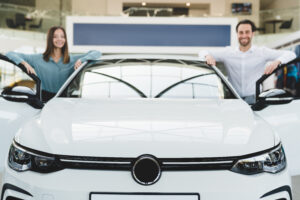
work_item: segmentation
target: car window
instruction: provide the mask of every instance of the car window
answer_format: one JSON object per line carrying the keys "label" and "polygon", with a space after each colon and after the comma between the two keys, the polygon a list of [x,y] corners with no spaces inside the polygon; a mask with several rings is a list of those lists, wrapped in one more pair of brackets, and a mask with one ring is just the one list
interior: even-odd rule
{"label": "car window", "polygon": [[0,91],[1,91],[5,88],[19,86],[24,86],[30,88],[34,91],[34,95],[36,92],[36,84],[34,80],[25,73],[17,66],[9,62],[2,60],[0,60]]}
{"label": "car window", "polygon": [[276,88],[283,89],[287,91],[291,96],[299,96],[299,88],[297,92],[297,88],[299,87],[299,80],[298,69],[297,65],[299,65],[300,64],[294,63],[295,64],[288,65],[283,68],[276,73],[276,85],[275,83]]}
{"label": "car window", "polygon": [[101,63],[87,67],[80,72],[67,87],[64,91],[61,96],[66,97],[95,98],[134,98],[138,97],[159,98],[185,98],[190,99],[211,98],[215,99],[236,98],[215,72],[214,70],[207,66],[204,66],[167,62],[147,61],[149,62],[128,62],[101,64]]}
{"label": "car window", "polygon": [[293,63],[285,66],[281,69],[276,72],[275,72],[269,77],[265,80],[263,81],[261,91],[265,91],[276,88],[277,89],[282,89],[286,91],[288,95],[292,97],[299,98],[300,96],[300,77],[299,73],[300,67],[300,62],[295,62]]}

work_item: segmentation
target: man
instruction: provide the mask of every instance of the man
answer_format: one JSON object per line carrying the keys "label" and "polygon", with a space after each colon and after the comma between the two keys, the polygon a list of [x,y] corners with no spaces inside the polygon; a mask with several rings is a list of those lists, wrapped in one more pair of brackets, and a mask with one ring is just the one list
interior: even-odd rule
{"label": "man", "polygon": [[[268,74],[272,73],[278,66],[279,64],[286,63],[295,58],[296,56],[293,52],[289,51],[281,50],[276,50],[264,47],[257,47],[252,45],[251,41],[254,36],[254,32],[256,28],[253,22],[249,20],[244,20],[237,23],[236,30],[239,43],[239,47],[234,48],[230,47],[227,47],[221,50],[201,51],[199,54],[199,58],[202,60],[206,60],[207,64],[212,65],[216,65],[216,61],[223,62],[228,73],[229,80],[238,93],[247,103],[251,104],[255,103],[255,82],[261,77],[263,73]],[[270,63],[265,69],[265,66],[269,61]]]}

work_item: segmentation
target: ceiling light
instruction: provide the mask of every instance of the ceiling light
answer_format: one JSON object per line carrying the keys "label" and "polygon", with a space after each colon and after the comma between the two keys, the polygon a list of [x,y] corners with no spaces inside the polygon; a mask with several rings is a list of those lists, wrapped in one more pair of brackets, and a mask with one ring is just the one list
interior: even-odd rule
{"label": "ceiling light", "polygon": [[188,7],[192,4],[189,2],[187,2],[186,5]]}
{"label": "ceiling light", "polygon": [[142,2],[142,6],[146,6],[146,2]]}

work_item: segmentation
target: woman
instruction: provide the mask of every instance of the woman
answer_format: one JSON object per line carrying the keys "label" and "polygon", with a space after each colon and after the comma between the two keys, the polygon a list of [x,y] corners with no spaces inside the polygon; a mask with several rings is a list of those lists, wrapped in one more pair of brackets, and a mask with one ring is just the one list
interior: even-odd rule
{"label": "woman", "polygon": [[33,73],[37,75],[41,80],[42,84],[42,100],[47,101],[54,97],[63,84],[72,73],[84,62],[91,59],[98,59],[102,54],[98,51],[89,51],[88,53],[79,55],[69,55],[68,48],[67,39],[65,30],[61,27],[53,27],[49,29],[47,36],[47,46],[45,52],[42,54],[25,54],[12,52],[8,52],[6,56],[17,64],[22,63],[26,68],[28,73]]}

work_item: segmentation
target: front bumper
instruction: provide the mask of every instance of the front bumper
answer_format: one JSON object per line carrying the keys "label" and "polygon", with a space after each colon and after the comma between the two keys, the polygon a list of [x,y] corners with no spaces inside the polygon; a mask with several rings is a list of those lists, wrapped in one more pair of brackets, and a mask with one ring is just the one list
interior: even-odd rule
{"label": "front bumper", "polygon": [[[2,199],[5,200],[8,196],[26,200],[64,200],[68,199],[77,200],[89,200],[91,193],[111,193],[158,194],[172,194],[176,193],[191,194],[199,194],[201,200],[217,200],[221,199],[236,200],[255,200],[259,199],[264,200],[271,200],[282,199],[291,200],[291,181],[287,169],[277,174],[262,173],[257,175],[250,175],[252,176],[238,174],[227,170],[205,171],[172,171],[162,172],[162,176],[158,182],[149,186],[143,186],[134,181],[130,172],[126,171],[92,170],[83,170],[67,169],[60,171],[47,174],[42,174],[29,171],[20,173],[13,170],[6,165],[1,188]],[[127,200],[121,194],[120,199]]]}

